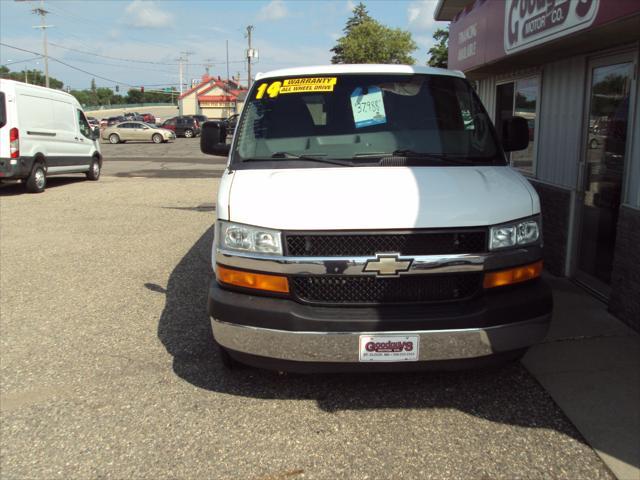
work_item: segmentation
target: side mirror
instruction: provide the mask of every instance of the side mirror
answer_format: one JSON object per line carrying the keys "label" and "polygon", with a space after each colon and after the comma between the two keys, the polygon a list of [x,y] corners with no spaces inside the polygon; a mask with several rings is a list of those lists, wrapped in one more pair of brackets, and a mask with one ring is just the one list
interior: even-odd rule
{"label": "side mirror", "polygon": [[95,140],[99,140],[100,136],[100,129],[99,127],[95,127],[92,132],[92,139]]}
{"label": "side mirror", "polygon": [[503,148],[506,152],[526,149],[529,143],[529,128],[526,118],[515,116],[503,120],[502,125],[502,142]]}
{"label": "side mirror", "polygon": [[230,150],[230,145],[226,144],[226,129],[222,128],[221,127],[218,122],[207,121],[202,124],[201,136],[200,143],[201,151],[206,154],[222,156],[227,156]]}

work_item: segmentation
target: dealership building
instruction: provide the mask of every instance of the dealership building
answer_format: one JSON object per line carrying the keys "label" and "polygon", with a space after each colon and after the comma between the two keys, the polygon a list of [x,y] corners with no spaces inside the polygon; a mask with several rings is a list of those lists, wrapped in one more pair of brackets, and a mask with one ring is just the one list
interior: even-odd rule
{"label": "dealership building", "polygon": [[462,70],[475,86],[500,135],[504,119],[516,115],[528,120],[530,142],[528,149],[510,154],[511,165],[529,178],[541,197],[545,238],[545,267],[553,274],[570,277],[606,301],[611,312],[636,329],[640,331],[640,94],[638,74],[640,43],[640,0],[438,0],[435,20],[450,21],[448,64],[451,69]]}

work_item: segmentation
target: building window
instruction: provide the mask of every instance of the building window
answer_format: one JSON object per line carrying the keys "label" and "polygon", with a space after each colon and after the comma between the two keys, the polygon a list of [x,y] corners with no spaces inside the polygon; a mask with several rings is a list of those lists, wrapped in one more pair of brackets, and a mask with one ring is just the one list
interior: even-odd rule
{"label": "building window", "polygon": [[511,152],[507,154],[513,167],[518,169],[527,174],[531,175],[535,174],[535,167],[537,119],[539,80],[537,76],[497,85],[496,89],[496,108],[495,123],[499,138],[502,136],[503,121],[507,118],[513,116],[519,116],[525,118],[529,126],[529,145],[525,150]]}

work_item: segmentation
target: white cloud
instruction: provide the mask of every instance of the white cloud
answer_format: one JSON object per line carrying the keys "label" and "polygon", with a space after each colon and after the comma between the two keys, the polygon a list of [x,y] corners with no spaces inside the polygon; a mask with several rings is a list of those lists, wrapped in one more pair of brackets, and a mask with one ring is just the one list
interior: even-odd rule
{"label": "white cloud", "polygon": [[416,1],[410,3],[407,10],[409,22],[410,25],[421,29],[428,29],[434,26],[436,22],[434,19],[434,14],[437,3],[437,0],[422,0]]}
{"label": "white cloud", "polygon": [[356,5],[354,1],[352,0],[347,0],[346,3],[346,8],[347,12],[352,13]]}
{"label": "white cloud", "polygon": [[125,10],[128,15],[127,22],[130,26],[141,28],[160,28],[167,27],[171,21],[171,16],[167,13],[161,10],[157,3],[152,0],[133,0],[126,8]]}
{"label": "white cloud", "polygon": [[273,21],[281,19],[287,17],[289,13],[283,1],[284,0],[272,0],[260,10],[258,17],[259,20]]}

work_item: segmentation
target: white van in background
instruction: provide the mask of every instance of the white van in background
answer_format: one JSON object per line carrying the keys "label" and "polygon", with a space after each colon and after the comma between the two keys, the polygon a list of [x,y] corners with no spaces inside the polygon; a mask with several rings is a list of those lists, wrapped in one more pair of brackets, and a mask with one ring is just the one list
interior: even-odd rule
{"label": "white van in background", "polygon": [[0,84],[0,181],[21,179],[26,185],[27,192],[38,193],[45,190],[47,176],[56,174],[85,173],[89,180],[98,180],[100,175],[102,160],[99,143],[99,136],[90,127],[79,103],[73,96],[61,91],[9,80],[1,79]]}

